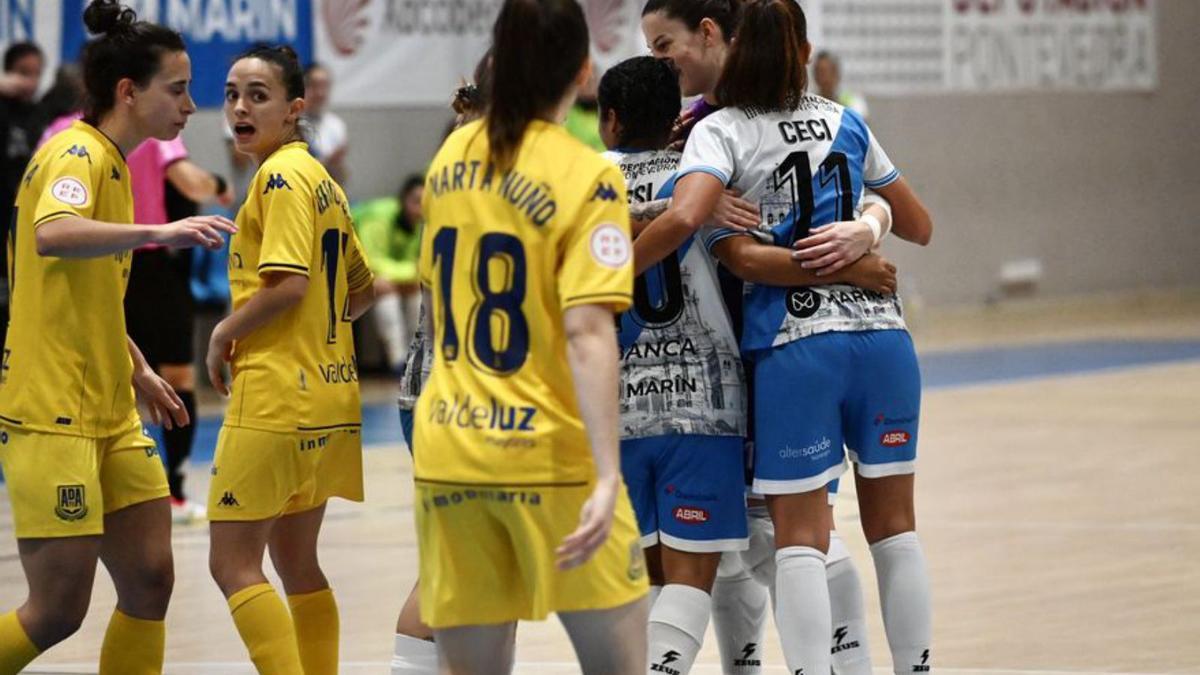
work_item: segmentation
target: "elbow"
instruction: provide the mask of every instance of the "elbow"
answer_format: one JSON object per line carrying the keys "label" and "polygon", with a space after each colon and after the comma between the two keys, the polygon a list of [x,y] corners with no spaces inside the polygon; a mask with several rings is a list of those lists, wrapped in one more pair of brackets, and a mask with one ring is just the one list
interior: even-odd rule
{"label": "elbow", "polygon": [[676,222],[679,227],[690,235],[699,232],[706,223],[707,219],[700,216],[700,214],[693,212],[684,211],[678,215]]}
{"label": "elbow", "polygon": [[36,229],[35,234],[35,244],[38,255],[44,257],[55,257],[60,255],[61,250],[51,230],[44,226]]}
{"label": "elbow", "polygon": [[931,217],[926,213],[914,237],[913,242],[921,246],[926,246],[931,242],[933,233],[933,222]]}

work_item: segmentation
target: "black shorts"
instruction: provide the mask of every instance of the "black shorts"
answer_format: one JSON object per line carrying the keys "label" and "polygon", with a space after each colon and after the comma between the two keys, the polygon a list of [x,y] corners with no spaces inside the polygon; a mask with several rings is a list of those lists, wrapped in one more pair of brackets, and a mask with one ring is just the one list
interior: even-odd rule
{"label": "black shorts", "polygon": [[124,301],[127,329],[128,333],[152,367],[157,369],[160,365],[191,364],[194,356],[193,342],[194,310],[190,287],[191,250],[171,251],[165,248],[134,252],[129,282]]}

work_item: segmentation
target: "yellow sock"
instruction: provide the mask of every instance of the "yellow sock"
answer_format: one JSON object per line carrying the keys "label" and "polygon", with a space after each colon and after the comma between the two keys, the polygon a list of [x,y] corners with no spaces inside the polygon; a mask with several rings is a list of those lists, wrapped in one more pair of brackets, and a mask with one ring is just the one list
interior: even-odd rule
{"label": "yellow sock", "polygon": [[236,627],[260,675],[303,675],[295,634],[287,609],[270,584],[264,583],[245,588],[233,594],[228,602]]}
{"label": "yellow sock", "polygon": [[337,604],[332,590],[328,588],[312,593],[288,596],[288,603],[291,609],[301,659],[305,675],[336,675],[338,671],[339,641],[339,618]]}
{"label": "yellow sock", "polygon": [[0,675],[15,675],[38,656],[40,651],[31,641],[18,619],[15,610],[0,616]]}
{"label": "yellow sock", "polygon": [[161,675],[163,668],[165,641],[165,623],[161,620],[147,620],[131,617],[115,609],[106,631],[100,655],[99,675]]}

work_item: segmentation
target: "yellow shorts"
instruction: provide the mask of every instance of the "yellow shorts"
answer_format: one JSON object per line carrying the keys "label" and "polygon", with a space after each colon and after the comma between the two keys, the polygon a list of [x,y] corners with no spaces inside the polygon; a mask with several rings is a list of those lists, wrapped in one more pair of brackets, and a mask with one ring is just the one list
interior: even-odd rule
{"label": "yellow shorts", "polygon": [[631,602],[648,593],[646,568],[634,514],[624,485],[620,490],[610,537],[593,558],[583,565],[568,571],[557,570],[555,550],[577,526],[580,511],[593,486],[522,487],[518,488],[443,485],[417,482],[415,504],[420,557],[420,603],[422,620],[433,628],[506,623],[521,620],[542,620],[550,613],[614,608]]}
{"label": "yellow shorts", "polygon": [[237,427],[224,426],[220,431],[213,466],[207,507],[209,521],[256,521],[305,511],[318,507],[334,496],[356,501],[363,501],[362,451],[361,435],[357,429],[288,434]]}
{"label": "yellow shorts", "polygon": [[16,538],[53,538],[103,534],[103,516],[132,505],[169,496],[165,471],[152,439],[146,436],[139,425],[121,434],[98,439],[58,434],[25,431],[9,426],[0,426],[0,458],[12,507]]}

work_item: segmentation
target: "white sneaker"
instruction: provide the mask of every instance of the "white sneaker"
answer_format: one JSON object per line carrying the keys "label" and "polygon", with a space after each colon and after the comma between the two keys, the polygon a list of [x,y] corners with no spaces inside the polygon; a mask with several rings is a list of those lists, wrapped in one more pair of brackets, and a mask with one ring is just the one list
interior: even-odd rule
{"label": "white sneaker", "polygon": [[173,524],[188,524],[205,521],[207,517],[207,512],[204,506],[190,501],[171,498],[172,520]]}

